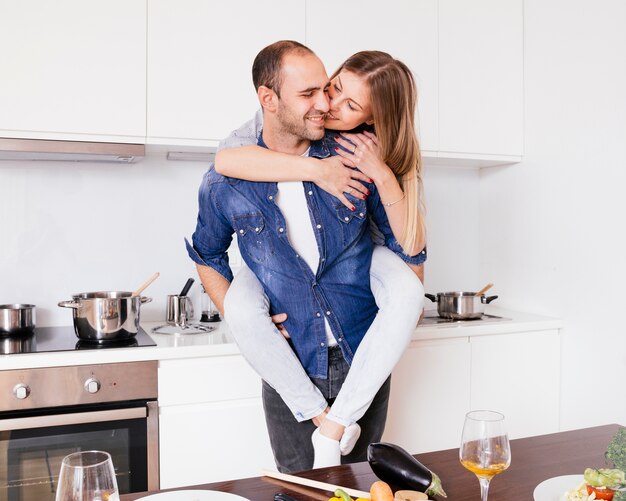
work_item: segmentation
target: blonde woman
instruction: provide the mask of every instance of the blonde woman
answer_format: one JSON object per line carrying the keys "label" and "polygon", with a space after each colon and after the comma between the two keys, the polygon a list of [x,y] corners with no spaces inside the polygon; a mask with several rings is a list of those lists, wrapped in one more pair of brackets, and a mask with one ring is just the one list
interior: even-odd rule
{"label": "blonde woman", "polygon": [[[416,89],[410,70],[402,63],[384,52],[364,51],[353,55],[333,74],[328,91],[330,110],[325,120],[326,142],[336,156],[323,160],[274,152],[256,145],[262,129],[262,114],[235,131],[220,147],[214,167],[225,176],[261,182],[312,181],[336,198],[351,211],[356,211],[355,203],[369,195],[368,183],[375,183],[395,239],[382,243],[379,232],[372,228],[376,243],[370,270],[371,285],[379,311],[356,352],[344,384],[333,402],[327,402],[305,371],[287,341],[288,335],[283,325],[289,313],[269,317],[269,302],[260,283],[250,270],[243,268],[232,282],[225,299],[224,315],[243,355],[261,376],[281,397],[297,421],[311,420],[318,428],[313,432],[314,468],[340,464],[341,455],[347,456],[343,462],[364,461],[362,447],[358,456],[349,457],[361,430],[357,424],[383,385],[389,385],[388,377],[408,344],[423,308],[422,265],[426,258],[420,151],[414,124]],[[328,344],[337,344],[329,333]],[[402,259],[391,250],[402,251]]]}

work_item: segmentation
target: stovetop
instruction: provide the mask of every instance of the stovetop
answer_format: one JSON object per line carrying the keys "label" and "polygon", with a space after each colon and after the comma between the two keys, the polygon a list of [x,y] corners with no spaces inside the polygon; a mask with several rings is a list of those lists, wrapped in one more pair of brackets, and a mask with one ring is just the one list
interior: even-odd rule
{"label": "stovetop", "polygon": [[156,344],[144,330],[140,327],[136,336],[127,340],[113,342],[97,343],[81,340],[76,335],[73,326],[62,326],[58,327],[35,327],[33,335],[0,339],[0,354],[33,353],[98,349],[122,348],[156,346]]}
{"label": "stovetop", "polygon": [[439,316],[436,310],[426,310],[423,317],[420,320],[418,325],[421,326],[446,325],[453,324],[480,324],[488,322],[495,322],[508,321],[512,319],[494,315],[484,314],[479,318],[475,319],[456,320],[443,318]]}

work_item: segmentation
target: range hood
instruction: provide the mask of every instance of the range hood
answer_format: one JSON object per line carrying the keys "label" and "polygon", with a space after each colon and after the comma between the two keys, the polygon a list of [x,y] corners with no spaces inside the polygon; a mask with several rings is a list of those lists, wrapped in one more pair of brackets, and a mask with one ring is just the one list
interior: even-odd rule
{"label": "range hood", "polygon": [[145,155],[145,145],[141,144],[114,143],[71,141],[28,139],[0,138],[0,160],[31,160],[64,161],[102,162],[125,163],[134,163],[142,159]]}

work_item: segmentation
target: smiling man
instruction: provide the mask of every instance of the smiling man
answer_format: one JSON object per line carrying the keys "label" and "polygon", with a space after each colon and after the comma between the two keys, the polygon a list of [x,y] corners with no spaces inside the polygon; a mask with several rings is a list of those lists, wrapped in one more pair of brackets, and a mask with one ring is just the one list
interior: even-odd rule
{"label": "smiling man", "polygon": [[[321,411],[334,400],[343,384],[355,353],[378,311],[370,287],[369,272],[373,248],[368,227],[367,213],[384,228],[384,208],[375,189],[365,201],[357,201],[358,210],[352,211],[311,182],[251,182],[222,176],[212,168],[205,175],[200,188],[198,222],[188,253],[196,263],[203,285],[228,322],[237,340],[236,329],[255,329],[243,315],[238,319],[228,318],[232,295],[225,300],[233,275],[228,263],[227,251],[235,233],[242,258],[263,288],[270,314],[288,313],[284,324],[290,336],[289,342],[294,354],[292,362],[284,359],[268,360],[269,366],[276,366],[276,380],[289,378],[294,373],[293,360],[321,393]],[[324,135],[324,118],[329,109],[327,93],[329,80],[322,62],[310,49],[294,41],[279,41],[265,48],[258,54],[253,65],[253,80],[263,112],[264,125],[258,144],[275,151],[289,154],[326,158],[337,144]],[[263,401],[269,435],[277,466],[283,472],[311,469],[318,454],[325,446],[325,437],[314,433],[317,425],[308,417],[296,418],[273,386],[263,381]],[[387,379],[359,423],[362,433],[352,453],[344,457],[346,462],[364,460],[368,443],[380,440],[385,424],[390,385]],[[339,454],[338,442],[328,440],[329,454]],[[268,358],[275,352],[272,346],[264,346]],[[286,342],[276,330],[277,341]]]}

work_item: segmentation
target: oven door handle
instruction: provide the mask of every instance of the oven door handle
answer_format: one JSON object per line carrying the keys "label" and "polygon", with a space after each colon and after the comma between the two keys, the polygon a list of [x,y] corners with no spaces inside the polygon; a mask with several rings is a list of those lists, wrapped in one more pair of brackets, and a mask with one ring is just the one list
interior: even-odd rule
{"label": "oven door handle", "polygon": [[116,421],[132,419],[142,419],[147,417],[148,413],[146,407],[136,407],[123,409],[70,413],[54,415],[35,416],[20,418],[0,419],[0,431],[8,431],[70,425],[86,424],[90,423],[110,421]]}

